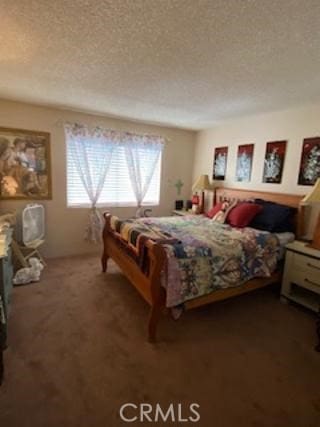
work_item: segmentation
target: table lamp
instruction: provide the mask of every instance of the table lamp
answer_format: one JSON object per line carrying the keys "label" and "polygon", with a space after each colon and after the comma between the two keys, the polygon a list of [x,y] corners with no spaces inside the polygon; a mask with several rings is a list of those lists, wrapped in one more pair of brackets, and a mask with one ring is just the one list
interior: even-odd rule
{"label": "table lamp", "polygon": [[[301,217],[300,221],[301,225],[300,227],[301,235],[304,228],[305,211],[305,207],[313,203],[320,203],[320,178],[318,178],[312,189],[309,194],[308,194],[301,200],[300,205],[300,213]],[[308,246],[316,249],[320,250],[320,214],[319,214],[313,234],[313,238],[311,242]]]}
{"label": "table lamp", "polygon": [[204,211],[204,204],[205,198],[204,191],[207,190],[212,190],[214,185],[210,184],[208,175],[200,175],[199,177],[193,185],[192,188],[194,190],[199,190],[201,191],[201,195],[199,209],[199,213],[203,213]]}

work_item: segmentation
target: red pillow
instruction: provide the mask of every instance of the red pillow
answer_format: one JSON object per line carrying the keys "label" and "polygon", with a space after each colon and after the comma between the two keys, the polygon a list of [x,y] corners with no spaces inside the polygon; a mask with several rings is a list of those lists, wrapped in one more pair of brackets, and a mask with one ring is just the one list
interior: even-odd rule
{"label": "red pillow", "polygon": [[218,203],[206,213],[206,216],[212,219],[221,209],[222,207],[222,203]]}
{"label": "red pillow", "polygon": [[247,226],[253,219],[256,215],[262,211],[262,206],[254,203],[242,202],[232,209],[229,214],[227,218],[227,222],[232,226],[241,228]]}

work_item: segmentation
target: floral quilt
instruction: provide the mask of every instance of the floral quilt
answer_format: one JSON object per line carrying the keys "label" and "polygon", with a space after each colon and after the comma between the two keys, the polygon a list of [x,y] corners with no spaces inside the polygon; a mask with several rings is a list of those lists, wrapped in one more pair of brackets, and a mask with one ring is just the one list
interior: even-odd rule
{"label": "floral quilt", "polygon": [[[263,232],[249,228],[238,229],[225,224],[220,224],[202,216],[179,216],[152,218],[141,218],[134,221],[136,227],[142,232],[146,230],[155,236],[161,237],[161,242],[166,250],[168,261],[168,267],[163,276],[163,284],[166,288],[167,298],[166,307],[174,307],[184,303],[185,301],[205,295],[220,289],[237,286],[255,277],[268,277],[275,270],[277,263],[277,258],[280,247],[278,239],[274,234]],[[121,227],[128,232],[128,228],[122,222]]]}

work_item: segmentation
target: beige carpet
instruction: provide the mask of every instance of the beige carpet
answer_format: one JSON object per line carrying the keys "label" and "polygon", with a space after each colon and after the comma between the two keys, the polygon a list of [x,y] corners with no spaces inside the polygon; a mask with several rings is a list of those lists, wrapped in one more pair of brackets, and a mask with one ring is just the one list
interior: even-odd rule
{"label": "beige carpet", "polygon": [[9,348],[5,351],[6,377],[0,392],[0,427],[100,427],[131,425],[151,425],[147,422],[126,424],[119,419],[119,407],[126,402],[160,404],[164,410],[171,403],[181,403],[185,414],[191,402],[200,404],[200,423],[180,423],[190,425],[225,427],[320,427],[320,354],[313,351],[315,340],[315,315],[291,305],[281,305],[274,289],[263,290],[186,313],[178,322],[166,317],[161,323],[159,336],[161,342],[153,346],[146,342],[147,305],[111,262],[108,275],[101,274],[99,260],[93,256],[69,258],[51,261],[43,276],[41,283],[15,288],[11,312]]}

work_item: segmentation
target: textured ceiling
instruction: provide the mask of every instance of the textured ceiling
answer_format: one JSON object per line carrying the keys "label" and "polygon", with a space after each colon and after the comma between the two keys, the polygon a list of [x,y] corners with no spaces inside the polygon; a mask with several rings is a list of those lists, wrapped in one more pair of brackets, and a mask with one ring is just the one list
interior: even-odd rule
{"label": "textured ceiling", "polygon": [[320,0],[314,0],[65,0],[0,0],[1,15],[0,36],[0,97],[94,112],[192,129],[209,127],[224,119],[258,112],[271,111],[320,100]]}

